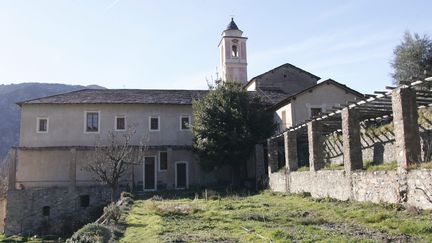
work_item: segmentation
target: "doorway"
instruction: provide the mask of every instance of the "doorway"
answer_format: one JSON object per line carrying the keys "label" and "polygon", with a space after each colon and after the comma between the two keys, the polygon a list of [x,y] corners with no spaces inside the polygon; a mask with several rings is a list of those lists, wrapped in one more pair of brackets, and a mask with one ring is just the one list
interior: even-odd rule
{"label": "doorway", "polygon": [[143,182],[144,180],[143,186],[143,190],[146,191],[152,191],[157,189],[157,181],[156,160],[156,156],[146,156],[144,157],[143,170]]}
{"label": "doorway", "polygon": [[188,177],[188,163],[185,161],[179,161],[175,163],[175,183],[176,189],[184,189],[188,188],[189,184]]}

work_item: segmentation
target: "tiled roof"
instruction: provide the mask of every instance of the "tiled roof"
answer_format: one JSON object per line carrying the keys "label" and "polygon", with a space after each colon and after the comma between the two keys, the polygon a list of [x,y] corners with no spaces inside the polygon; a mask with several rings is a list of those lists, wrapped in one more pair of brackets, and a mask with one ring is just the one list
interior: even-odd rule
{"label": "tiled roof", "polygon": [[81,90],[57,95],[19,102],[18,105],[27,104],[175,104],[188,105],[192,104],[192,101],[205,96],[208,92],[207,90],[149,90],[127,89],[85,89]]}
{"label": "tiled roof", "polygon": [[257,88],[257,90],[258,93],[261,97],[264,102],[271,106],[276,104],[280,102],[289,96],[288,94],[287,94],[279,88],[275,87],[261,87]]}
{"label": "tiled roof", "polygon": [[228,25],[226,30],[239,30],[238,26],[236,24],[233,19],[232,17],[231,20],[229,24]]}

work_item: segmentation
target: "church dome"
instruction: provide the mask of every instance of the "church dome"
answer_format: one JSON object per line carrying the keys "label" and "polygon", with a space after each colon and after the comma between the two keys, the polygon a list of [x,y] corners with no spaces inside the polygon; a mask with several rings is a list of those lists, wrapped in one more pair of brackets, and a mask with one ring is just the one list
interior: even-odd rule
{"label": "church dome", "polygon": [[228,25],[226,30],[239,30],[238,26],[236,24],[233,19],[232,17],[231,20],[229,24]]}

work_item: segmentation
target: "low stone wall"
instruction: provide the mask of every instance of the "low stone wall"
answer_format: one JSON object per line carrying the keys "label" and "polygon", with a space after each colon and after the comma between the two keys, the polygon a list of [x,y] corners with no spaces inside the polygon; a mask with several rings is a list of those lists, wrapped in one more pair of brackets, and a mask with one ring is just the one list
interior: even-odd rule
{"label": "low stone wall", "polygon": [[5,224],[5,233],[8,235],[18,234],[25,235],[42,235],[51,234],[62,235],[72,232],[84,224],[96,218],[101,214],[103,207],[109,203],[111,198],[111,192],[109,188],[104,186],[92,186],[90,187],[77,187],[73,189],[67,188],[45,188],[18,190],[10,190],[7,195],[6,217]]}
{"label": "low stone wall", "polygon": [[408,173],[407,180],[408,195],[407,202],[409,204],[421,208],[427,208],[432,209],[432,170],[416,170]]}
{"label": "low stone wall", "polygon": [[389,203],[398,203],[401,199],[399,195],[399,177],[396,171],[378,171],[370,172],[365,171],[361,172],[356,172],[352,173],[350,177],[352,181],[352,199],[359,201],[368,201],[376,203],[386,202]]}
{"label": "low stone wall", "polygon": [[291,172],[289,175],[289,192],[295,193],[308,192],[314,197],[321,198],[326,197],[330,197],[335,198],[339,200],[347,200],[350,196],[349,192],[350,190],[350,186],[349,177],[344,176],[344,171],[340,170],[321,170],[323,171],[311,172]]}
{"label": "low stone wall", "polygon": [[285,170],[281,170],[277,172],[272,174],[273,175],[269,177],[269,185],[272,190],[278,192],[286,192],[288,184],[287,183],[287,178],[288,178]]}
{"label": "low stone wall", "polygon": [[376,203],[399,203],[424,209],[432,209],[432,170],[413,170],[406,173],[395,171],[378,171],[372,172],[362,171],[358,171],[348,174],[341,170],[323,170],[315,172],[297,172],[285,173],[281,172],[272,173],[269,178],[269,182],[270,188],[274,191],[296,193],[309,192],[314,198],[322,198],[329,197],[341,200],[345,200],[368,201]]}

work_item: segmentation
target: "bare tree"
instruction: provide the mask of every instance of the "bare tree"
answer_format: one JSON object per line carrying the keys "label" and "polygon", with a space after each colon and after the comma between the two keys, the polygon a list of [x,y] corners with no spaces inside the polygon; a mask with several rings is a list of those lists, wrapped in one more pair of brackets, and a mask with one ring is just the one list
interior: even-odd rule
{"label": "bare tree", "polygon": [[136,132],[135,129],[129,128],[126,132],[110,131],[108,133],[106,139],[98,139],[93,152],[90,157],[88,165],[84,167],[84,170],[91,172],[96,180],[108,185],[111,189],[111,201],[115,203],[118,188],[120,181],[127,173],[130,167],[138,161],[141,161],[145,150],[145,146],[141,140],[139,145],[132,145],[131,141]]}

